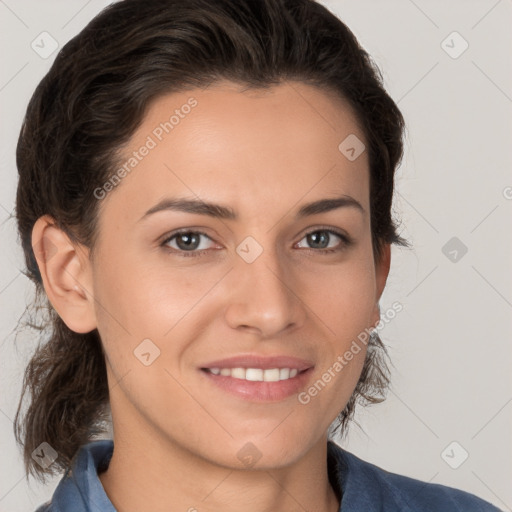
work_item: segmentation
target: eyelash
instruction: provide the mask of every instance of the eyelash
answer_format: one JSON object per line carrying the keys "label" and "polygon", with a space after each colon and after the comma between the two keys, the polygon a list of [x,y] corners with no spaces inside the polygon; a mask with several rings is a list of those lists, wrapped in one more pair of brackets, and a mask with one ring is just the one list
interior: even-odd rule
{"label": "eyelash", "polygon": [[[306,250],[322,254],[328,254],[340,252],[349,247],[353,244],[353,240],[340,231],[325,227],[320,227],[305,233],[301,240],[311,234],[319,232],[326,232],[338,236],[341,240],[341,247],[328,249],[306,249]],[[160,245],[165,248],[169,249],[166,245],[173,239],[178,236],[184,234],[193,234],[202,235],[213,241],[210,236],[199,230],[183,229],[172,233],[163,240]],[[198,251],[197,250],[191,251],[185,251],[177,249],[172,249],[167,252],[174,254],[178,254],[184,257],[199,257],[205,255],[209,249]]]}

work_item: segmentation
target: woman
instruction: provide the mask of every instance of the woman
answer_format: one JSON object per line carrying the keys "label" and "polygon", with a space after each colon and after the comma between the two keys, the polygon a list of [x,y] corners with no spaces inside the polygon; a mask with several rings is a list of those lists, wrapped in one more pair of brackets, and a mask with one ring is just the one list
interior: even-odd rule
{"label": "woman", "polygon": [[[373,330],[380,320],[379,300],[390,268],[390,244],[404,244],[391,215],[394,172],[402,156],[403,116],[383,88],[378,72],[347,27],[320,5],[309,0],[179,1],[125,0],[109,6],[63,48],[29,104],[17,150],[19,177],[16,213],[29,275],[49,304],[49,337],[30,361],[23,384],[31,399],[26,415],[16,414],[16,435],[23,448],[27,471],[40,476],[65,471],[51,501],[37,509],[42,511],[223,510],[335,511],[384,510],[498,510],[470,493],[393,474],[360,459],[328,440],[333,429],[345,433],[357,402],[381,402],[389,380],[383,344]],[[95,440],[112,414],[113,440]]]}

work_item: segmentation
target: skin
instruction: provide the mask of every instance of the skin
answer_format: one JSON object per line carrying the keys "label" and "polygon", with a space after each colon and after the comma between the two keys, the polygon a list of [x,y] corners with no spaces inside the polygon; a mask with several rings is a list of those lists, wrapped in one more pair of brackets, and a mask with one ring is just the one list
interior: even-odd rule
{"label": "skin", "polygon": [[[158,124],[169,119],[170,113],[193,97],[199,102],[100,203],[99,235],[94,254],[74,243],[45,216],[35,223],[32,244],[52,244],[52,257],[39,259],[44,286],[52,304],[70,329],[85,333],[97,327],[105,349],[113,422],[115,450],[108,470],[99,477],[111,501],[120,512],[181,510],[216,511],[337,511],[340,505],[328,481],[326,462],[327,428],[345,406],[358,382],[366,353],[365,346],[306,406],[298,402],[296,394],[277,402],[251,402],[219,390],[198,368],[213,360],[240,354],[291,355],[314,362],[310,386],[346,351],[361,332],[379,322],[379,301],[389,271],[390,251],[386,245],[380,261],[374,261],[371,241],[368,152],[349,162],[337,147],[350,133],[366,141],[348,104],[330,93],[299,82],[284,82],[267,90],[250,91],[225,81],[209,87],[167,95],[154,102],[123,152],[126,157],[142,146]],[[163,198],[181,196],[228,205],[240,215],[237,220],[217,219],[203,215],[166,210],[139,219]],[[344,207],[296,220],[295,214],[304,203],[344,195],[357,200],[363,209]],[[184,257],[183,238],[161,245],[165,237],[181,227],[205,231],[194,257]],[[327,254],[305,235],[329,228],[344,232],[354,241],[348,247],[333,233],[325,244],[339,251]],[[160,349],[160,356],[146,367],[133,352],[148,337]],[[264,251],[249,264],[235,250],[247,236],[253,237]],[[247,443],[261,455],[255,464],[247,468],[236,455]]]}

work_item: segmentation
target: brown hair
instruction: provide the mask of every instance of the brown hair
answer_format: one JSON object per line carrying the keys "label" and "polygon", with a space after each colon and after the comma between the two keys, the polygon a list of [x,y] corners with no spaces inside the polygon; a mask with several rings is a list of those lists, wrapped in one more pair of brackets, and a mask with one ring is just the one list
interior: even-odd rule
{"label": "brown hair", "polygon": [[[370,194],[372,239],[375,259],[379,259],[384,243],[407,244],[397,233],[391,212],[395,170],[402,157],[404,120],[397,106],[383,88],[381,73],[350,30],[323,6],[311,0],[123,0],[107,7],[61,49],[48,73],[38,85],[28,105],[17,147],[18,186],[16,201],[16,216],[27,267],[25,274],[36,284],[36,311],[46,311],[38,347],[26,369],[14,429],[17,442],[22,445],[26,472],[41,478],[69,467],[79,447],[106,429],[109,395],[103,349],[97,329],[84,335],[70,331],[47,300],[30,240],[35,220],[48,213],[73,241],[89,247],[94,252],[98,211],[94,190],[108,180],[116,166],[116,152],[138,128],[150,103],[161,95],[203,86],[225,79],[253,88],[264,88],[292,79],[335,92],[352,106],[365,134],[370,165]],[[358,402],[372,403],[383,401],[390,374],[384,358],[386,350],[378,336],[372,336],[361,376],[353,394],[337,421],[344,432]],[[43,442],[47,442],[59,453],[56,461],[45,469],[33,461],[32,453]],[[21,415],[23,399],[28,391],[31,399],[25,414]]]}

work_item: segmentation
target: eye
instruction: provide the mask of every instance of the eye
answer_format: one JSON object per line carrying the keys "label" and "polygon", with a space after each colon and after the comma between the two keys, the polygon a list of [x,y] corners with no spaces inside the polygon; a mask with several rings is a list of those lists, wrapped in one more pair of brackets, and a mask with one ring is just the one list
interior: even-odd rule
{"label": "eye", "polygon": [[[338,252],[348,247],[352,244],[352,240],[345,234],[332,229],[323,229],[318,229],[308,232],[302,240],[306,240],[312,249],[319,249],[315,252],[328,253]],[[336,238],[341,241],[336,243]],[[298,243],[299,247],[301,242]]]}
{"label": "eye", "polygon": [[203,243],[202,238],[205,238],[213,242],[211,238],[207,234],[200,231],[182,230],[183,231],[173,233],[164,240],[161,244],[164,247],[169,247],[174,250],[171,252],[177,252],[186,257],[191,256],[199,256],[205,253],[201,252],[209,248],[207,243]]}
{"label": "eye", "polygon": [[[208,246],[208,240],[213,243],[213,240],[205,233],[201,231],[186,229],[171,234],[162,241],[161,246],[172,249],[170,252],[175,253],[185,257],[194,257],[206,254],[208,249],[213,248]],[[346,234],[330,228],[322,228],[308,232],[301,241],[295,246],[300,247],[302,240],[306,240],[310,246],[310,250],[321,253],[332,253],[339,252],[353,244],[353,242]],[[207,241],[202,240],[203,238]]]}

